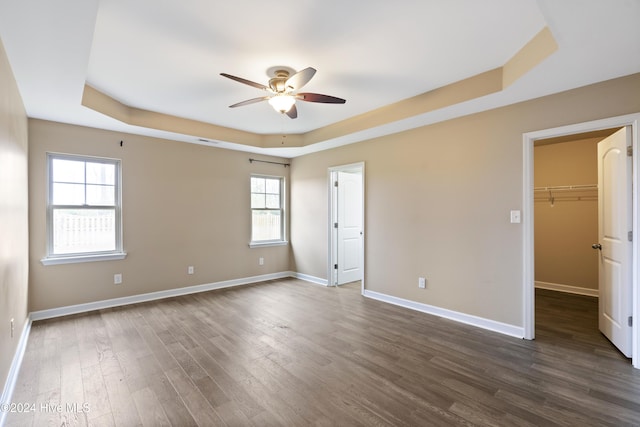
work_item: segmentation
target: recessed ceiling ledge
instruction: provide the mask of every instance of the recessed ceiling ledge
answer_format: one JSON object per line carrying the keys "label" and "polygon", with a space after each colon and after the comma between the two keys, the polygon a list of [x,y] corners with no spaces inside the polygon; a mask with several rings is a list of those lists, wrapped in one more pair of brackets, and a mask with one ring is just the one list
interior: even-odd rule
{"label": "recessed ceiling ledge", "polygon": [[194,120],[179,117],[128,106],[112,98],[89,85],[85,83],[82,100],[82,105],[122,122],[130,125],[165,131],[209,139],[247,145],[262,148],[264,143],[261,135]]}
{"label": "recessed ceiling ledge", "polygon": [[538,65],[552,54],[558,50],[558,45],[549,27],[545,27],[535,36],[508,61],[503,67],[503,88],[507,87]]}
{"label": "recessed ceiling ledge", "polygon": [[263,148],[293,148],[304,147],[360,133],[370,129],[379,127],[499,92],[505,89],[556,51],[558,46],[549,28],[544,27],[504,65],[477,75],[368,112],[303,134],[287,134],[265,135],[219,126],[208,123],[127,106],[85,83],[82,101],[82,105],[127,124],[214,140]]}
{"label": "recessed ceiling ledge", "polygon": [[262,148],[289,148],[304,147],[304,134],[275,134],[273,135],[262,135]]}
{"label": "recessed ceiling ledge", "polygon": [[545,27],[522,48],[503,66],[398,102],[368,112],[305,134],[304,145],[310,145],[372,128],[381,126],[423,114],[502,91],[508,86],[539,64],[559,48],[548,27]]}
{"label": "recessed ceiling ledge", "polygon": [[309,145],[349,134],[384,125],[467,101],[501,91],[503,82],[502,68],[497,68],[481,74],[436,89],[368,112],[305,134],[305,145]]}

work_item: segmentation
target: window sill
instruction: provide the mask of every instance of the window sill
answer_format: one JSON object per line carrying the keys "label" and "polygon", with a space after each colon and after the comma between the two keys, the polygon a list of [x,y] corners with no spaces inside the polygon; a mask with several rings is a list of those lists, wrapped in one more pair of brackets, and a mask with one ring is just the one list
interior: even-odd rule
{"label": "window sill", "polygon": [[269,241],[267,242],[250,242],[249,247],[252,248],[266,247],[277,246],[284,246],[288,245],[289,241]]}
{"label": "window sill", "polygon": [[67,264],[78,263],[90,262],[103,261],[120,260],[126,258],[126,252],[120,252],[118,253],[109,254],[87,255],[83,255],[63,257],[46,257],[41,259],[41,263],[46,266],[51,265]]}

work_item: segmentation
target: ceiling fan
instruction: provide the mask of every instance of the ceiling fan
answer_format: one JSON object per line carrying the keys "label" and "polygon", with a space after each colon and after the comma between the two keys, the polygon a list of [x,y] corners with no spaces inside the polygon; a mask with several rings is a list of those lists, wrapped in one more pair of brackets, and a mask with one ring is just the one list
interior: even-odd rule
{"label": "ceiling fan", "polygon": [[292,70],[282,69],[279,68],[274,71],[274,77],[269,80],[268,86],[225,73],[220,75],[236,81],[265,91],[270,93],[266,96],[250,99],[228,106],[233,108],[252,104],[266,100],[277,111],[293,119],[297,118],[297,109],[295,103],[296,100],[310,102],[336,104],[344,104],[347,100],[337,97],[314,93],[295,93],[301,88],[309,82],[317,71],[311,67],[306,68],[292,75]]}

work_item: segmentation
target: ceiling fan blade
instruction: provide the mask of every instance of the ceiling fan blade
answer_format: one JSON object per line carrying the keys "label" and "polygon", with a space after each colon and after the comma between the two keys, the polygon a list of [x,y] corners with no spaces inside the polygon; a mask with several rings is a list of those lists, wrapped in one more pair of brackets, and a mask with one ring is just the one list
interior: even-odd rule
{"label": "ceiling fan blade", "polygon": [[315,68],[309,67],[300,71],[292,76],[288,78],[285,84],[285,87],[291,90],[298,90],[308,83],[312,79],[316,72]]}
{"label": "ceiling fan blade", "polygon": [[294,103],[287,113],[285,114],[288,116],[292,119],[298,118],[297,117],[297,109],[295,104]]}
{"label": "ceiling fan blade", "polygon": [[252,104],[267,100],[270,98],[267,96],[263,97],[254,98],[240,102],[237,103],[229,106],[229,108],[233,108]]}
{"label": "ceiling fan blade", "polygon": [[344,104],[347,100],[340,98],[327,95],[312,93],[298,93],[295,98],[309,102],[323,103],[340,104]]}
{"label": "ceiling fan blade", "polygon": [[220,75],[241,83],[260,89],[265,90],[269,90],[269,88],[265,85],[248,80],[235,76],[225,73],[220,73]]}

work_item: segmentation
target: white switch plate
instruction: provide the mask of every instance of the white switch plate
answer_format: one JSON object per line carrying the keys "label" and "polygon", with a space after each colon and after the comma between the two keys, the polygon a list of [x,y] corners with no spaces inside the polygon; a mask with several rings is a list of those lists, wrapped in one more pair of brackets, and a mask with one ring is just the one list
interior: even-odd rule
{"label": "white switch plate", "polygon": [[422,277],[419,277],[419,282],[418,284],[419,288],[423,289],[426,288],[426,278]]}
{"label": "white switch plate", "polygon": [[194,266],[188,266],[188,273],[189,275],[193,275],[194,273]]}
{"label": "white switch plate", "polygon": [[511,210],[510,213],[510,222],[513,223],[520,223],[521,221],[521,211],[519,210]]}
{"label": "white switch plate", "polygon": [[122,282],[122,274],[114,274],[114,284],[121,284]]}
{"label": "white switch plate", "polygon": [[259,259],[259,265],[262,265],[260,266],[264,265],[264,259],[265,258],[261,257]]}

